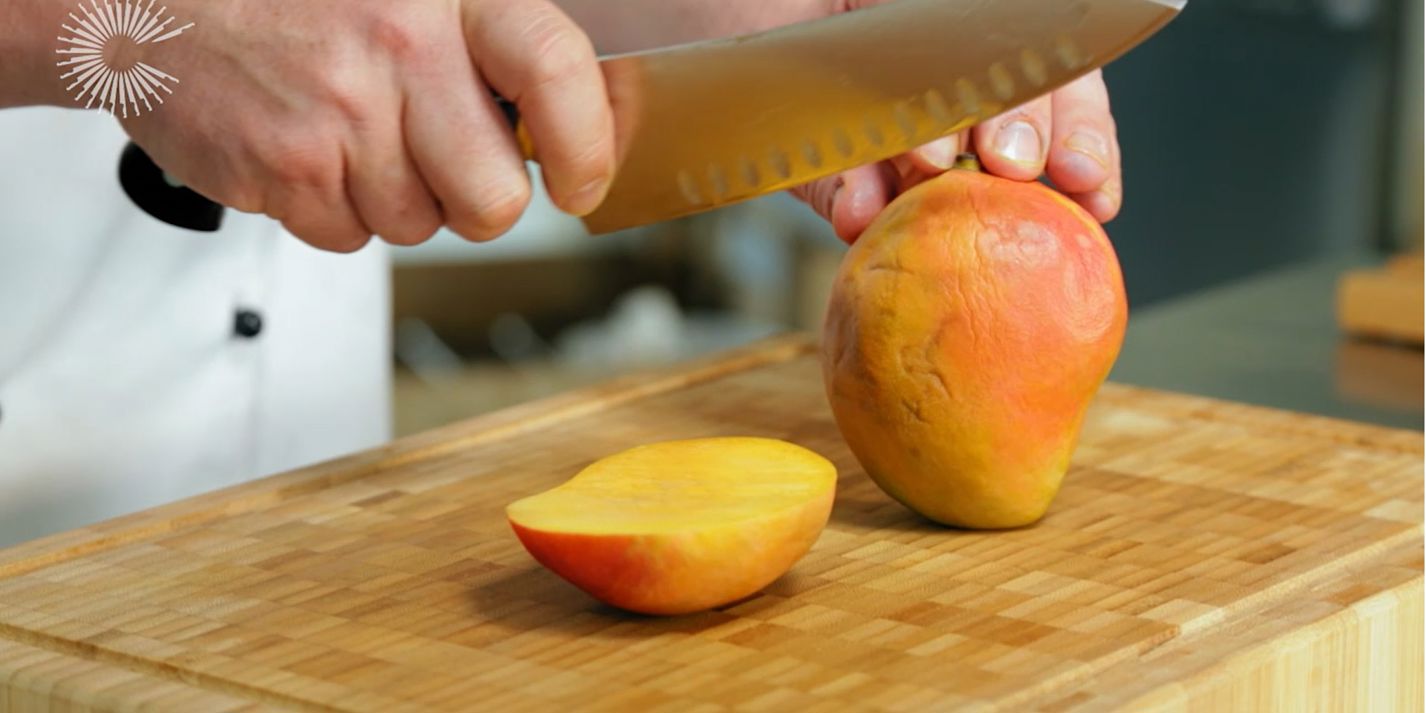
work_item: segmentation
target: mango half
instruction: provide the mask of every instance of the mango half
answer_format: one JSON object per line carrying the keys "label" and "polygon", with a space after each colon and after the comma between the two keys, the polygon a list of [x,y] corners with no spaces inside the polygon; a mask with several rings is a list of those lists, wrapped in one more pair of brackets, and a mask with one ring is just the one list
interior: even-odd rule
{"label": "mango half", "polygon": [[810,450],[775,439],[740,437],[671,441],[640,446],[596,461],[561,486],[508,505],[507,517],[519,540],[538,562],[597,599],[616,607],[650,615],[677,615],[709,609],[750,597],[774,581],[809,551],[828,521],[835,493],[836,472],[833,464]]}

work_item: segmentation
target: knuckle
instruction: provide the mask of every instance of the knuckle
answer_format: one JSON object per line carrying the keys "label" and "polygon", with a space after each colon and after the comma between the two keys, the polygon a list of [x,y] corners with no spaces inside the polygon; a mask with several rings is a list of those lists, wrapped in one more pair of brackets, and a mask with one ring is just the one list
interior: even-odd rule
{"label": "knuckle", "polygon": [[602,178],[609,178],[612,171],[613,145],[612,136],[607,132],[601,132],[591,141],[577,143],[574,151],[569,159],[569,169],[583,179],[578,184]]}
{"label": "knuckle", "polygon": [[1047,100],[1037,99],[1009,110],[993,119],[992,123],[996,126],[1000,126],[1018,121],[1024,121],[1038,126],[1045,123],[1052,114],[1052,106]]}
{"label": "knuckle", "polygon": [[1111,153],[1117,157],[1119,148],[1118,143],[1118,136],[1117,123],[1111,114],[1104,117],[1104,133],[1110,146]]}
{"label": "knuckle", "polygon": [[436,202],[423,185],[409,178],[395,182],[377,183],[358,181],[349,193],[354,197],[356,213],[382,241],[397,245],[414,245],[427,241],[441,226],[440,210]]}
{"label": "knuckle", "polygon": [[410,58],[419,54],[429,43],[425,33],[416,19],[408,10],[406,3],[394,3],[389,5],[385,5],[372,16],[369,32],[371,43],[391,56],[401,59]]}
{"label": "knuckle", "polygon": [[562,17],[557,11],[552,8],[535,14],[526,29],[525,40],[531,51],[532,60],[528,66],[527,82],[536,87],[556,83],[577,75],[581,69],[596,62],[593,46],[586,36]]}
{"label": "knuckle", "polygon": [[836,205],[837,186],[834,181],[824,181],[818,187],[818,193],[816,197],[816,211],[825,218],[829,220],[833,217],[834,210]]}
{"label": "knuckle", "polygon": [[564,202],[578,198],[578,192],[602,183],[607,186],[612,179],[612,168],[611,163],[602,152],[582,150],[579,155],[559,162],[548,162],[548,168],[545,169],[552,200],[563,208],[568,208]]}
{"label": "knuckle", "polygon": [[519,219],[528,205],[531,195],[529,186],[524,184],[494,186],[487,184],[483,189],[476,192],[463,208],[450,211],[448,223],[452,230],[469,240],[478,241],[490,240],[508,231]]}
{"label": "knuckle", "polygon": [[416,245],[427,241],[436,233],[440,226],[440,220],[433,218],[425,220],[404,220],[378,233],[383,241],[391,244],[405,246]]}
{"label": "knuckle", "polygon": [[463,213],[455,213],[448,219],[447,226],[450,230],[466,241],[480,243],[492,240],[499,236],[504,231],[493,231],[483,225],[478,219],[466,217]]}
{"label": "knuckle", "polygon": [[500,228],[502,232],[512,226],[521,216],[531,200],[531,191],[527,185],[519,185],[518,187],[508,188],[502,191],[491,191],[488,197],[481,202],[481,213],[492,226]]}
{"label": "knuckle", "polygon": [[344,232],[334,236],[326,249],[332,252],[347,254],[355,252],[365,247],[373,237],[369,234],[357,232]]}
{"label": "knuckle", "polygon": [[1049,118],[1049,113],[1045,111],[1040,111],[1038,107],[1032,106],[1027,106],[1015,110],[1005,117],[1002,123],[1002,126],[1017,122],[1022,122],[1030,125],[1038,129],[1043,130]]}
{"label": "knuckle", "polygon": [[283,221],[284,228],[299,239],[317,249],[335,253],[352,253],[364,247],[371,239],[371,235],[355,230],[326,227],[313,222],[304,216],[291,218]]}
{"label": "knuckle", "polygon": [[267,171],[277,183],[286,186],[319,187],[332,180],[332,171],[324,157],[319,143],[292,136],[282,137],[279,133],[279,137],[271,140],[260,159]]}
{"label": "knuckle", "polygon": [[350,124],[360,127],[368,122],[373,103],[366,90],[366,80],[351,71],[333,71],[325,74],[321,96],[334,113]]}

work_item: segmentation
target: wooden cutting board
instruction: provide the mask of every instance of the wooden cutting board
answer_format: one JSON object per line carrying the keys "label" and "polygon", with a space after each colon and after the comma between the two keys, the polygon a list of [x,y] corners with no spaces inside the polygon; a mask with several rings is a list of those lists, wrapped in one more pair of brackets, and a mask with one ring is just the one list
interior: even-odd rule
{"label": "wooden cutting board", "polygon": [[[341,710],[364,711],[663,711],[1202,710],[1420,710],[1422,697],[1422,434],[1119,386],[1106,386],[1093,409],[1066,485],[1048,517],[1036,527],[1001,533],[956,532],[923,522],[881,494],[864,476],[838,437],[823,398],[817,362],[805,340],[783,339],[655,378],[631,379],[455,425],[343,460],[257,482],[0,552],[0,710]],[[810,555],[762,595],[722,611],[674,619],[640,618],[604,608],[533,563],[511,534],[501,511],[510,500],[552,486],[599,456],[652,440],[730,434],[774,435],[802,444],[834,459],[843,477],[831,523]]]}

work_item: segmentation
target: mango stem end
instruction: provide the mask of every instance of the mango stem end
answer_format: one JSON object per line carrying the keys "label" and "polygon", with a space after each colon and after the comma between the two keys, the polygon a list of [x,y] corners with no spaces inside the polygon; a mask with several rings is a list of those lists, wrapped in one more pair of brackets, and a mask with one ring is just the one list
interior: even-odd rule
{"label": "mango stem end", "polygon": [[983,170],[976,154],[968,152],[957,155],[953,165],[953,169],[966,170],[978,172]]}

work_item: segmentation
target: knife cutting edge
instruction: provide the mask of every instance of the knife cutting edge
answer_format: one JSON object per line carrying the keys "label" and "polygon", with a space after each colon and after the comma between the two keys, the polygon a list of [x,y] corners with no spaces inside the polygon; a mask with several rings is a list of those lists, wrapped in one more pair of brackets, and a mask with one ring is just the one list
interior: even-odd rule
{"label": "knife cutting edge", "polygon": [[[606,200],[583,220],[591,233],[605,233],[706,211],[806,183],[856,166],[885,159],[962,130],[1055,89],[1109,63],[1154,34],[1177,15],[1187,0],[897,0],[886,4],[750,35],[601,58],[624,152]],[[201,210],[208,201],[185,187],[171,185],[135,146],[121,160],[121,181],[133,201],[156,218],[186,227],[216,231],[222,210]]]}

